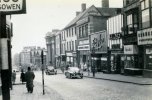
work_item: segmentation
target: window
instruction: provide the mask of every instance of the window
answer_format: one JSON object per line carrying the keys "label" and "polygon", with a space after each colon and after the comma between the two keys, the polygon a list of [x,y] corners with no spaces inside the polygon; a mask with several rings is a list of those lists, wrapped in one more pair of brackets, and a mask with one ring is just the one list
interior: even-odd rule
{"label": "window", "polygon": [[76,26],[75,28],[75,36],[76,34]]}
{"label": "window", "polygon": [[147,10],[143,10],[142,13],[142,28],[145,28],[150,26],[150,18],[149,9],[145,9]]}
{"label": "window", "polygon": [[72,41],[72,50],[74,50],[74,41]]}
{"label": "window", "polygon": [[69,45],[67,41],[67,50],[69,50]]}
{"label": "window", "polygon": [[72,29],[72,38],[73,36],[73,27]]}
{"label": "window", "polygon": [[82,37],[81,27],[79,27],[79,37]]}
{"label": "window", "polygon": [[71,37],[71,31],[70,30],[72,29],[69,29],[69,37]]}
{"label": "window", "polygon": [[82,26],[82,37],[85,37],[84,28],[84,26]]}
{"label": "window", "polygon": [[66,30],[67,38],[68,36],[68,30]]}
{"label": "window", "polygon": [[88,24],[85,25],[85,31],[87,37],[88,35]]}
{"label": "window", "polygon": [[69,42],[69,46],[70,48],[69,48],[71,52],[71,42],[70,40]]}

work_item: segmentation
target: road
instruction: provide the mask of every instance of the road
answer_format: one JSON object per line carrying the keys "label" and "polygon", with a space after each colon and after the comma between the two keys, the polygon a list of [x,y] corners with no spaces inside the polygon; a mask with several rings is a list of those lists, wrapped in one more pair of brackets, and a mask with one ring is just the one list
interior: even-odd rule
{"label": "road", "polygon": [[[64,100],[151,100],[152,96],[152,86],[138,85],[131,84],[127,83],[116,82],[104,80],[98,79],[85,78],[85,77],[82,79],[69,79],[65,78],[64,74],[58,74],[56,75],[45,75],[45,89],[47,89],[49,88],[55,91],[62,96]],[[35,76],[35,81],[38,82],[42,83],[42,76],[41,72],[35,72],[36,78]]]}

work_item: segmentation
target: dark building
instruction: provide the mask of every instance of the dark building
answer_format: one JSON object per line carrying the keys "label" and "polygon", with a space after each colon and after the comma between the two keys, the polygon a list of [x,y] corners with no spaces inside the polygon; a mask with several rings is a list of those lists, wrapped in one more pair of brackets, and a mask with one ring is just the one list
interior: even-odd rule
{"label": "dark building", "polygon": [[140,18],[139,23],[140,21],[139,29],[137,35],[138,42],[139,52],[139,66],[142,66],[143,70],[143,76],[146,77],[152,77],[152,0],[140,0],[139,5],[140,3],[140,10],[139,14],[141,15]]}
{"label": "dark building", "polygon": [[123,12],[124,22],[123,22],[124,24],[122,29],[124,33],[123,36],[124,52],[124,73],[128,75],[140,75],[142,74],[143,64],[143,53],[142,48],[140,48],[137,44],[137,31],[139,30],[141,18],[140,20],[140,0],[123,0],[123,6],[124,4]]}

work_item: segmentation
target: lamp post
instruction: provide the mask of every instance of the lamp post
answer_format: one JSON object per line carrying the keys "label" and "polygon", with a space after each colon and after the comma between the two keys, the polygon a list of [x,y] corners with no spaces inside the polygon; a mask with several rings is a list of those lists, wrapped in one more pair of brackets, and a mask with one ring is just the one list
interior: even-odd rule
{"label": "lamp post", "polygon": [[93,58],[92,65],[92,72],[94,78],[95,76],[95,65],[94,61],[95,51],[95,47],[93,45],[92,50],[92,54]]}
{"label": "lamp post", "polygon": [[41,56],[42,68],[41,67],[42,71],[42,82],[43,92],[43,96],[45,94],[44,85],[44,63],[43,65],[44,60],[43,53],[43,49],[41,52]]}

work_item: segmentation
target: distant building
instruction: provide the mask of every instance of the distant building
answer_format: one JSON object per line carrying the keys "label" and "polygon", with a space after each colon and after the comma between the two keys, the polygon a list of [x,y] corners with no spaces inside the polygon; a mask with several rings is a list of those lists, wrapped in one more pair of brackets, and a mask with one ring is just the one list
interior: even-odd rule
{"label": "distant building", "polygon": [[[46,49],[44,48],[33,46],[27,46],[29,47],[24,47],[22,51],[21,53],[20,51],[20,61],[21,69],[25,69],[26,71],[27,67],[32,67],[32,69],[36,70],[37,69],[41,69],[42,67],[42,60],[41,55],[42,49],[45,53],[46,51]],[[46,66],[46,57],[45,56],[47,55],[44,55],[44,66]]]}
{"label": "distant building", "polygon": [[45,37],[46,41],[47,53],[47,64],[48,66],[52,66],[56,67],[56,57],[55,59],[56,53],[56,44],[55,46],[56,39],[55,41],[56,37],[56,34],[60,31],[58,30],[52,30],[52,32],[48,32]]}

